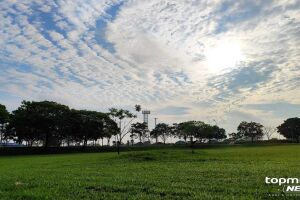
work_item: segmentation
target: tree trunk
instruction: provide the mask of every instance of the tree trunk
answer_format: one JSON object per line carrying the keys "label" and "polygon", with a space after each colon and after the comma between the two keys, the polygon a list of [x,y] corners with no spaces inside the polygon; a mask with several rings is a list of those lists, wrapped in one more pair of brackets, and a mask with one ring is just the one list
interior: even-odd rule
{"label": "tree trunk", "polygon": [[1,124],[0,127],[1,125],[0,134],[0,143],[4,142],[3,141],[4,131],[4,124]]}
{"label": "tree trunk", "polygon": [[49,144],[49,138],[48,134],[46,134],[45,139],[44,147],[47,148]]}
{"label": "tree trunk", "polygon": [[120,143],[121,145],[122,140],[122,136],[121,138],[122,134],[120,132],[118,140]]}
{"label": "tree trunk", "polygon": [[120,153],[120,143],[121,142],[117,141],[117,148],[118,156]]}
{"label": "tree trunk", "polygon": [[190,137],[190,143],[193,144],[193,137]]}
{"label": "tree trunk", "polygon": [[193,155],[194,151],[193,145],[194,147],[193,137],[190,137],[191,146],[192,152]]}

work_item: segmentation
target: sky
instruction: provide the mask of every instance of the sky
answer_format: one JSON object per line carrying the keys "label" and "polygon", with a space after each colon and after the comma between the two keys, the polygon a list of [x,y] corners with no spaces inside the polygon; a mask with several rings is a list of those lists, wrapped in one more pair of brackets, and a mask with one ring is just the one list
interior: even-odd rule
{"label": "sky", "polygon": [[154,122],[154,117],[158,117],[158,122],[170,123],[191,120],[199,120],[224,127],[229,132],[235,131],[238,124],[242,121],[255,121],[267,126],[277,126],[289,117],[300,117],[300,0],[225,0],[183,0],[179,1],[155,0],[109,0],[21,0],[1,0],[0,5],[0,103],[5,105],[11,111],[17,108],[23,99],[36,101],[49,100],[68,105],[72,108],[94,110],[105,112],[111,107],[132,109],[136,103],[151,111],[150,118],[150,128]]}

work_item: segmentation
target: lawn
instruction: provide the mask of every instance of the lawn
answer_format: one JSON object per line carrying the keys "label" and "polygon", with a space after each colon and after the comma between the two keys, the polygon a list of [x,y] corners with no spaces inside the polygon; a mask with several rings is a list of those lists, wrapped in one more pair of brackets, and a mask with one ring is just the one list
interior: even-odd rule
{"label": "lawn", "polygon": [[[183,148],[156,149],[143,151],[122,152],[119,156],[115,152],[104,153],[69,154],[55,155],[12,156],[0,157],[0,199],[16,200],[21,199],[141,199],[270,199],[267,193],[277,191],[278,186],[265,185],[265,177],[295,177],[300,178],[300,145],[276,145],[274,146],[233,146],[194,150],[193,154],[190,148]],[[298,199],[295,196],[287,199]],[[283,196],[275,198],[283,199]]]}

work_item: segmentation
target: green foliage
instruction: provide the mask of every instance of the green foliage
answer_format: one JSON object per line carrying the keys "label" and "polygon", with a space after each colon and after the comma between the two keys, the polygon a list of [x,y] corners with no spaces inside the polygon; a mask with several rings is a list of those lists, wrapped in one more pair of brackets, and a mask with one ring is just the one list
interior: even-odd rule
{"label": "green foliage", "polygon": [[117,135],[120,131],[120,130],[116,122],[113,120],[107,115],[106,114],[105,121],[104,128],[103,137],[100,138],[103,138],[104,137],[108,139],[108,141],[111,137],[112,136]]}
{"label": "green foliage", "polygon": [[188,122],[184,122],[177,125],[177,131],[176,131],[179,137],[183,137],[185,140],[189,137],[191,138],[193,137],[199,139],[199,141],[208,140],[209,142],[213,139],[219,140],[224,139],[226,138],[226,134],[224,129],[219,127],[215,125],[213,126],[209,124],[207,124],[201,121],[186,121]]}
{"label": "green foliage", "polygon": [[142,111],[141,110],[141,105],[135,105],[135,110],[138,112]]}
{"label": "green foliage", "polygon": [[76,141],[84,141],[84,146],[86,146],[88,140],[92,140],[95,141],[100,138],[104,138],[104,130],[105,120],[108,116],[106,114],[93,111],[79,110],[72,110],[70,113],[68,122],[70,122],[71,123],[67,124],[70,129],[70,131],[66,131],[71,135],[68,135]]}
{"label": "green foliage", "polygon": [[120,120],[124,119],[125,118],[134,118],[137,116],[135,115],[129,111],[127,110],[121,109],[111,108],[110,107],[109,112],[110,110],[109,115]]}
{"label": "green foliage", "polygon": [[263,137],[263,126],[261,124],[254,122],[246,122],[244,121],[240,123],[237,129],[239,134],[243,136],[243,137],[247,137],[251,138],[251,140],[253,143],[255,138],[257,140]]}
{"label": "green foliage", "polygon": [[269,198],[268,193],[278,194],[282,190],[277,185],[265,185],[265,177],[294,177],[300,174],[299,159],[300,150],[299,145],[281,145],[277,146],[224,147],[205,149],[195,149],[194,155],[186,148],[125,152],[119,156],[114,153],[100,153],[30,156],[13,156],[0,158],[0,176],[1,182],[0,187],[1,199],[5,200],[38,199],[58,200],[67,199],[166,199],[268,199],[299,199],[299,197],[280,197]]}
{"label": "green foliage", "polygon": [[232,138],[233,141],[237,141],[243,138],[243,134],[242,136],[241,132],[237,132],[237,133],[234,132],[229,134],[231,140]]}
{"label": "green foliage", "polygon": [[131,136],[132,137],[138,137],[141,143],[142,141],[142,139],[147,136],[148,127],[146,123],[141,123],[137,122],[132,124],[131,125],[131,130],[130,128]]}
{"label": "green foliage", "polygon": [[291,140],[296,141],[299,143],[300,139],[299,140],[300,134],[300,118],[294,117],[296,118],[290,118],[284,121],[284,123],[277,127],[278,132],[285,137]]}
{"label": "green foliage", "polygon": [[221,128],[220,128],[217,126],[213,126],[213,137],[211,138],[214,138],[218,140],[222,139],[226,139],[227,137],[225,129]]}
{"label": "green foliage", "polygon": [[129,133],[130,133],[130,126],[132,122],[137,116],[127,110],[114,108],[110,108],[109,111],[109,116],[117,122],[118,122],[119,130],[118,134],[116,135],[119,143],[122,143],[123,138]]}
{"label": "green foliage", "polygon": [[[45,147],[52,146],[58,146],[63,143],[69,144],[74,142],[86,145],[88,141],[96,141],[99,139],[107,138],[109,143],[110,137],[115,136],[118,144],[122,144],[122,139],[129,133],[140,138],[140,141],[147,136],[147,125],[139,122],[132,124],[134,120],[137,116],[129,111],[123,109],[111,108],[107,114],[94,111],[79,110],[69,109],[68,106],[62,105],[55,102],[46,101],[38,102],[23,101],[20,107],[10,115],[4,106],[0,104],[1,142],[4,134],[4,139],[13,139],[20,143],[26,141],[29,146],[36,142],[43,143]],[[201,121],[189,121],[171,125],[163,123],[159,124],[151,131],[150,136],[158,141],[158,137],[165,143],[168,137],[175,137],[182,138],[186,141],[189,137],[192,144],[194,138],[201,142],[210,142],[214,140],[222,140],[226,138],[226,133],[224,129],[214,125],[207,124]],[[237,140],[251,138],[252,142],[262,138],[264,133],[270,139],[271,134],[274,132],[272,128],[264,127],[260,124],[255,122],[249,122],[242,121],[237,128],[238,132],[230,134],[232,140]],[[291,140],[299,142],[300,138],[299,124],[300,118],[291,118],[286,120],[283,124],[277,127],[279,133]],[[137,112],[141,111],[141,105],[134,105]]]}
{"label": "green foliage", "polygon": [[9,118],[9,113],[4,105],[0,104],[0,123],[1,125],[8,122]]}
{"label": "green foliage", "polygon": [[7,123],[9,122],[9,118],[10,116],[8,111],[7,111],[5,106],[1,104],[0,105],[0,141],[2,144],[3,138],[4,137],[6,137],[7,131]]}
{"label": "green foliage", "polygon": [[52,146],[59,146],[64,140],[68,144],[71,142],[82,142],[85,146],[88,140],[96,140],[105,137],[109,137],[116,132],[116,123],[110,119],[108,115],[100,112],[81,110],[70,110],[67,106],[48,101],[36,102],[23,101],[21,106],[17,110],[13,111],[9,127],[10,129],[8,137],[10,138],[14,138],[19,142],[25,141],[31,146],[33,142],[42,141],[45,147]]}
{"label": "green foliage", "polygon": [[155,128],[150,132],[150,136],[157,139],[159,136],[163,142],[165,144],[168,137],[172,135],[173,131],[172,127],[167,124],[163,123],[158,123],[160,124],[157,124]]}
{"label": "green foliage", "polygon": [[12,114],[12,118],[10,123],[10,127],[14,128],[14,131],[15,135],[18,139],[19,142],[23,140],[32,142],[35,141],[40,140],[44,142],[44,146],[46,147],[59,144],[62,138],[61,129],[62,131],[63,120],[62,120],[65,113],[69,111],[69,107],[53,102],[45,101],[39,102],[35,102],[23,101],[21,106],[16,110]]}

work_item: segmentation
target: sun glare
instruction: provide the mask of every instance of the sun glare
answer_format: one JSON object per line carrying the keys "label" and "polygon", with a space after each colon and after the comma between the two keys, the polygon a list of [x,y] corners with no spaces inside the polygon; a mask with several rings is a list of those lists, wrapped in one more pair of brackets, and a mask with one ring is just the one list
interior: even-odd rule
{"label": "sun glare", "polygon": [[224,42],[220,42],[217,44],[207,49],[205,56],[206,56],[206,63],[209,70],[209,71],[214,72],[219,72],[225,69],[228,69],[236,67],[240,62],[244,60],[244,56],[243,55],[239,44],[235,43]]}

